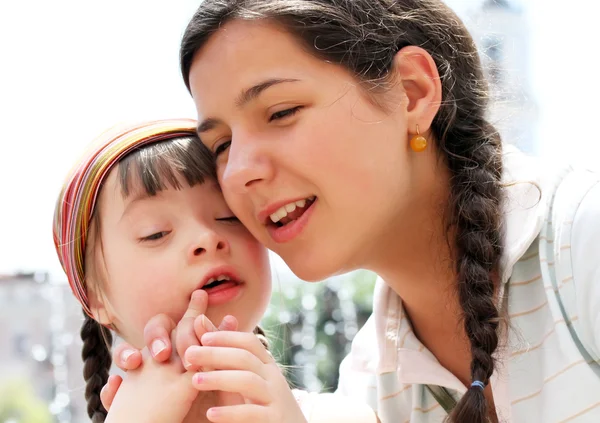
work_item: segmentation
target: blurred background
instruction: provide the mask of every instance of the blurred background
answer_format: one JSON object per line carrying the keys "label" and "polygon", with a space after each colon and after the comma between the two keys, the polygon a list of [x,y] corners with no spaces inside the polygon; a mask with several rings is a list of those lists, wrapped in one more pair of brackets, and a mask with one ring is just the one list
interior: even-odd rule
{"label": "blurred background", "polygon": [[[170,117],[195,117],[194,106],[179,76],[177,49],[182,31],[200,1],[106,0],[100,3],[75,0],[0,2],[0,125],[2,129],[0,156],[0,405],[0,423],[86,422],[79,334],[82,314],[68,287],[52,246],[51,221],[55,199],[64,176],[87,143],[109,126],[121,121]],[[595,40],[599,5],[588,0],[447,0],[471,30],[479,46],[496,101],[491,113],[505,140],[534,155],[600,168],[600,145],[593,130],[600,90],[595,73],[598,68]],[[311,285],[300,282],[277,256],[273,256],[275,294],[264,321],[279,361],[288,366],[292,383],[313,390],[333,391],[337,383],[337,368],[356,332],[370,315],[374,275],[360,271]]]}

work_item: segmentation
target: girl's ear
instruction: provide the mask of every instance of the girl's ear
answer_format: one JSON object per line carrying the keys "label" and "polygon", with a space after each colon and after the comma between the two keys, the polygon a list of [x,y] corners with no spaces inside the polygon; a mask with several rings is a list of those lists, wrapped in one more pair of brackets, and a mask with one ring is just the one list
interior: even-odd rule
{"label": "girl's ear", "polygon": [[106,299],[101,293],[94,289],[90,287],[88,290],[88,298],[94,319],[101,324],[108,327],[114,324],[115,320],[114,315],[110,306],[110,305]]}

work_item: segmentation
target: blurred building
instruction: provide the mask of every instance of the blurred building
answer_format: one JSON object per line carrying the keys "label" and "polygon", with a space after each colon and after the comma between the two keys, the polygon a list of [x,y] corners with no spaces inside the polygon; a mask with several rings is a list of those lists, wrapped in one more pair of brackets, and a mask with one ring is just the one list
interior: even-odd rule
{"label": "blurred building", "polygon": [[527,153],[536,154],[540,151],[536,141],[536,131],[538,119],[538,108],[532,97],[530,47],[531,34],[528,18],[518,0],[484,0],[480,8],[469,16],[466,23],[478,46],[492,93],[492,105],[490,119],[499,130],[504,140],[517,146]]}
{"label": "blurred building", "polygon": [[[82,374],[81,345],[77,335],[83,319],[81,309],[73,298],[68,285],[50,283],[48,274],[30,274],[0,275],[0,389],[26,385],[31,387],[34,396],[26,401],[40,401],[46,404],[53,421],[78,423],[88,421],[85,410],[84,387]],[[7,411],[11,406],[4,404],[5,409],[0,412],[18,414],[25,411],[14,409]],[[16,416],[13,421],[20,421]]]}

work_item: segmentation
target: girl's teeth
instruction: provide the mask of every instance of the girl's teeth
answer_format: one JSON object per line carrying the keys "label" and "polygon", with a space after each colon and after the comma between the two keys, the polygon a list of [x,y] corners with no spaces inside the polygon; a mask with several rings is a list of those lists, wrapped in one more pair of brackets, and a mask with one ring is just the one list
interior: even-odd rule
{"label": "girl's teeth", "polygon": [[306,200],[298,200],[300,201],[296,201],[295,204],[297,207],[302,208],[305,206],[306,202]]}
{"label": "girl's teeth", "polygon": [[231,278],[229,276],[225,275],[221,275],[215,278],[211,278],[207,281],[205,285],[208,285],[214,282],[219,281],[229,281]]}
{"label": "girl's teeth", "polygon": [[289,203],[291,204],[287,204],[285,207],[286,212],[289,213],[293,212],[296,208],[296,204],[294,203]]}

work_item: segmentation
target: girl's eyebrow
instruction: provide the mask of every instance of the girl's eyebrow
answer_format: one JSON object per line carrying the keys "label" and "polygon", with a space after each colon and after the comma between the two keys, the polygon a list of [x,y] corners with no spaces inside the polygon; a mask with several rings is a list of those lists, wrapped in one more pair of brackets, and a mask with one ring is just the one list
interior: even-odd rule
{"label": "girl's eyebrow", "polygon": [[140,202],[144,200],[146,200],[152,197],[155,197],[143,191],[140,191],[134,195],[128,196],[129,197],[125,200],[127,204],[125,206],[122,214],[120,218],[119,217],[119,222],[126,216],[131,209],[133,205]]}

